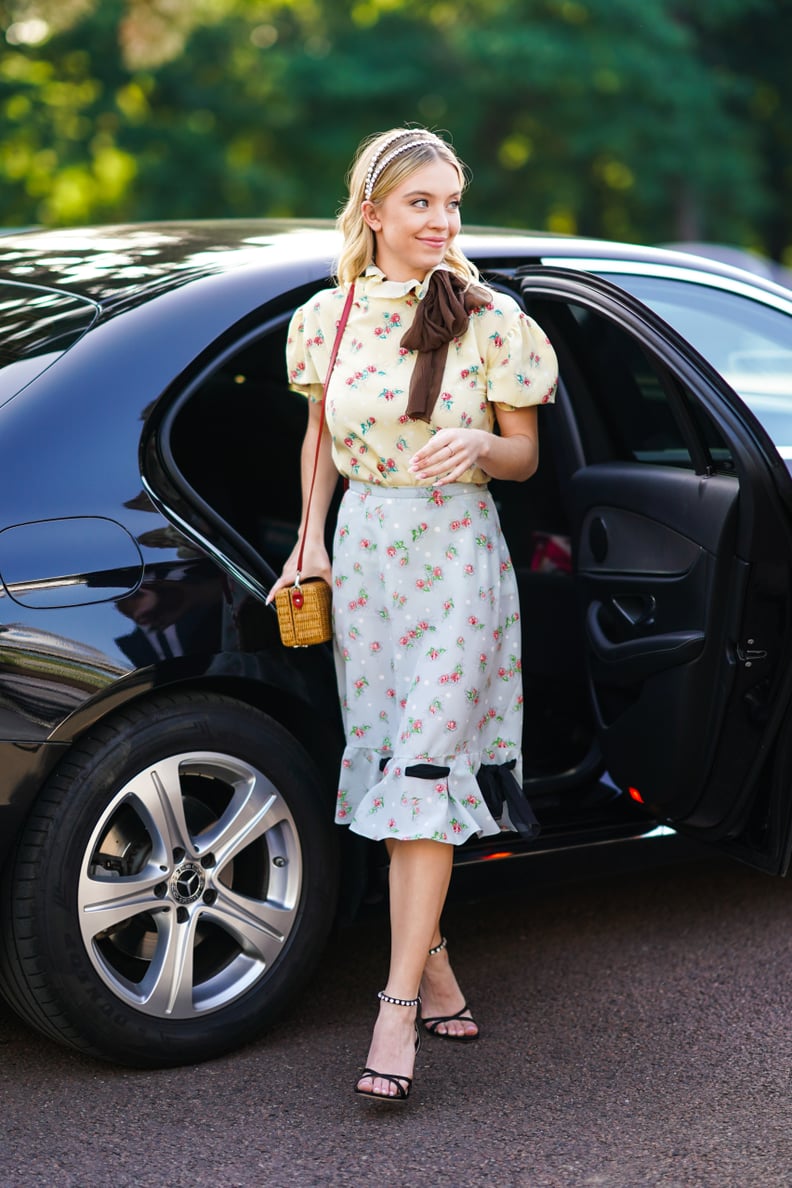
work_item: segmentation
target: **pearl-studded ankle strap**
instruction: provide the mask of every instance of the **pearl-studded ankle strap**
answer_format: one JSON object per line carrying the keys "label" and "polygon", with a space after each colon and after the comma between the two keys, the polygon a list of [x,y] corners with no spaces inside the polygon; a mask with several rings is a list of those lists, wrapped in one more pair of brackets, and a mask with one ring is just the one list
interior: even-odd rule
{"label": "pearl-studded ankle strap", "polygon": [[406,1007],[418,1007],[420,1004],[420,996],[413,999],[405,999],[391,996],[383,991],[379,991],[377,997],[382,1001],[389,1004]]}
{"label": "pearl-studded ankle strap", "polygon": [[447,948],[447,939],[443,936],[439,944],[433,947],[428,950],[429,955],[435,955]]}

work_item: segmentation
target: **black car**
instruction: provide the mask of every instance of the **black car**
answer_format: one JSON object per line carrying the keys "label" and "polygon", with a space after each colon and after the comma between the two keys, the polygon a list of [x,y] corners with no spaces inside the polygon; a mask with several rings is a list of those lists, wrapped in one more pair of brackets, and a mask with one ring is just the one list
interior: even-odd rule
{"label": "black car", "polygon": [[[310,974],[339,910],[351,913],[383,866],[380,849],[332,826],[341,734],[331,648],[285,649],[265,595],[293,544],[299,515],[298,460],[306,409],[285,383],[284,343],[290,313],[331,276],[337,242],[330,228],[270,222],[217,222],[29,232],[0,240],[0,840],[3,877],[1,986],[10,1004],[46,1034],[95,1055],[141,1067],[195,1061],[228,1050],[273,1018]],[[792,292],[724,265],[674,252],[558,237],[476,231],[463,244],[490,284],[513,293],[548,332],[560,359],[558,404],[541,412],[541,469],[529,484],[492,483],[518,575],[522,602],[526,788],[544,829],[529,844],[510,834],[465,844],[456,855],[461,863],[645,835],[666,824],[771,872],[786,874],[792,839],[792,590],[792,299]]]}

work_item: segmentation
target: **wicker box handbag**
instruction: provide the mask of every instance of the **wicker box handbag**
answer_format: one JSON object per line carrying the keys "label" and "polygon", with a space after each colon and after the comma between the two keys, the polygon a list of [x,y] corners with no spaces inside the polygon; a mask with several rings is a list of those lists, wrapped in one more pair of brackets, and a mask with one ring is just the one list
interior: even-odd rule
{"label": "wicker box handbag", "polygon": [[328,641],[332,636],[331,605],[331,587],[321,578],[309,578],[302,584],[298,578],[294,585],[280,590],[275,598],[281,640],[284,645],[290,647],[301,647]]}
{"label": "wicker box handbag", "polygon": [[281,589],[274,599],[282,644],[288,647],[302,647],[329,641],[332,637],[331,588],[323,579],[312,577],[301,583],[301,575],[306,532],[315,482],[322,438],[327,390],[337,356],[338,350],[354,297],[354,285],[350,285],[336,334],[323,391],[321,409],[322,414],[318,431],[312,476],[307,503],[302,537],[297,563],[297,576],[294,585]]}

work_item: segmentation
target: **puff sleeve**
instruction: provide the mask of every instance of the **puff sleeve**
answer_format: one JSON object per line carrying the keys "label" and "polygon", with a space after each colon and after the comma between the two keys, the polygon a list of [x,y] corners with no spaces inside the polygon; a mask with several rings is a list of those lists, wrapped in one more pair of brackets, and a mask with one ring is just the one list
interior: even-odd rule
{"label": "puff sleeve", "polygon": [[495,318],[495,327],[488,335],[487,370],[487,398],[498,407],[507,411],[534,405],[549,403],[554,400],[557,386],[558,370],[556,354],[548,338],[536,321],[523,312],[516,303],[499,296],[498,308],[490,307],[486,312]]}
{"label": "puff sleeve", "polygon": [[295,311],[288,328],[286,351],[286,359],[289,387],[314,402],[321,401],[326,370],[329,363],[325,332],[323,328],[324,292]]}

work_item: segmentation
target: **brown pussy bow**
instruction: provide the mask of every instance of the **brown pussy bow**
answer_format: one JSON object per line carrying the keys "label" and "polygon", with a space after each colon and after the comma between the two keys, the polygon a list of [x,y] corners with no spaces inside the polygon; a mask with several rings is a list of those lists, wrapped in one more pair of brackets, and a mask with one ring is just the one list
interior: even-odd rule
{"label": "brown pussy bow", "polygon": [[429,422],[441,388],[449,344],[451,340],[463,334],[468,325],[470,312],[486,303],[489,294],[481,287],[469,286],[460,278],[443,267],[433,273],[428,284],[426,293],[420,301],[413,323],[401,338],[400,346],[411,351],[419,351],[412,376],[406,413],[409,417]]}

